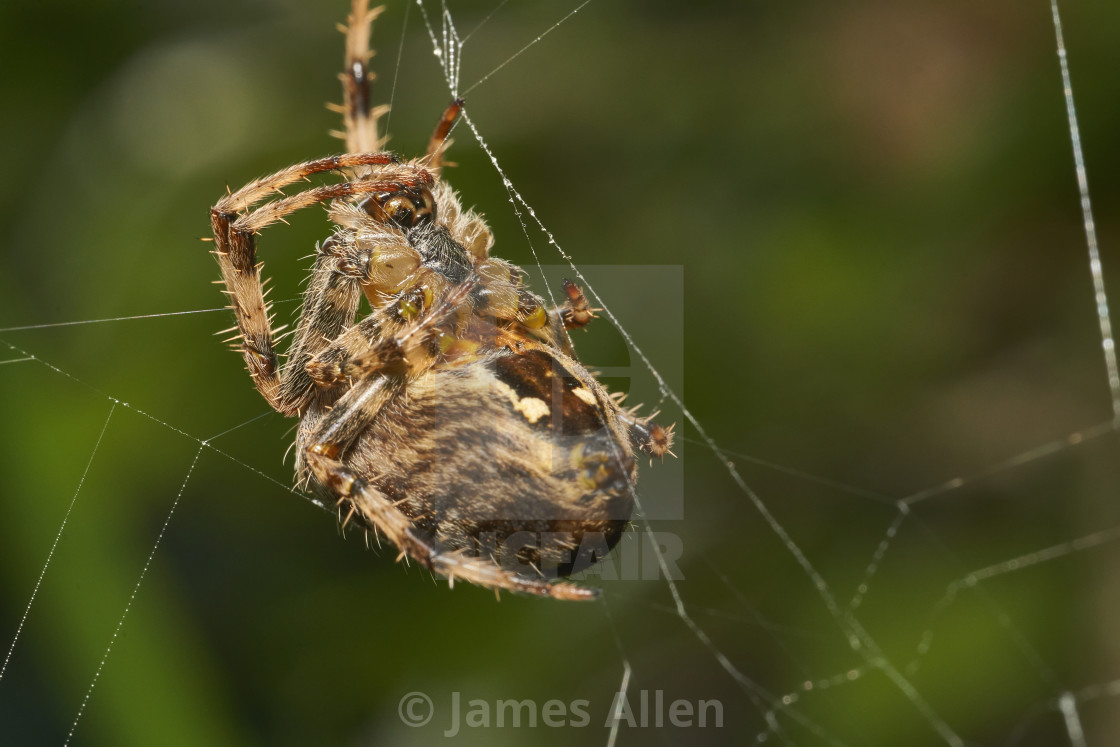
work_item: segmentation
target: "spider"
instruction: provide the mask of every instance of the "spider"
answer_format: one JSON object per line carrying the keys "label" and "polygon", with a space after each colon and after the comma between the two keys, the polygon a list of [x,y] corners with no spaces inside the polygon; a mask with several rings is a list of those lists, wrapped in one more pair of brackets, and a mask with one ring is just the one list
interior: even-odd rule
{"label": "spider", "polygon": [[[369,106],[370,27],[382,8],[368,9],[368,0],[354,0],[347,24],[342,106],[347,153],[301,163],[256,180],[217,201],[210,213],[218,263],[237,325],[236,340],[257,390],[276,412],[300,418],[295,441],[297,480],[337,507],[344,525],[354,518],[433,573],[487,587],[563,599],[592,599],[598,592],[564,578],[605,556],[617,542],[632,515],[637,451],[658,457],[670,452],[673,430],[622,406],[577,359],[567,331],[585,327],[595,315],[581,289],[565,280],[566,303],[550,310],[527,287],[518,267],[488,254],[494,239],[481,216],[463,206],[441,175],[443,151],[464,102],[455,100],[440,118],[424,157],[406,161],[384,150],[377,119],[388,110]],[[324,202],[335,232],[317,248],[308,288],[285,362],[278,364],[275,333],[256,254],[258,232],[290,213]],[[340,172],[344,179],[283,197],[283,187],[325,172]],[[355,323],[363,295],[371,311]]]}

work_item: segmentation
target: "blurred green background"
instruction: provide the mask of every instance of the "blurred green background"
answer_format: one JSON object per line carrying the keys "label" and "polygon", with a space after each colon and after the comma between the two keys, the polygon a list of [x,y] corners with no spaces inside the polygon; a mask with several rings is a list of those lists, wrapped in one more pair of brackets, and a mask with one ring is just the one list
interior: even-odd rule
{"label": "blurred green background", "polygon": [[[0,639],[7,648],[76,490],[76,502],[0,685],[0,739],[5,745],[62,743],[97,672],[74,745],[433,744],[448,725],[451,699],[589,700],[591,723],[583,728],[462,728],[459,744],[606,743],[608,707],[629,663],[630,692],[723,703],[723,728],[621,728],[617,744],[743,744],[767,732],[764,701],[796,693],[769,740],[801,744],[945,744],[939,725],[971,744],[1047,745],[1069,741],[1056,698],[1120,676],[1120,555],[1108,532],[1120,523],[1120,470],[1048,2],[1030,2],[592,2],[469,94],[468,110],[511,179],[577,264],[635,267],[633,278],[681,278],[683,286],[616,283],[602,294],[693,412],[844,607],[879,558],[856,616],[930,710],[923,710],[847,640],[792,552],[669,401],[660,405],[686,438],[678,462],[642,471],[642,494],[679,490],[684,519],[653,522],[682,542],[680,595],[710,648],[684,622],[664,581],[604,581],[604,603],[564,604],[447,586],[337,533],[333,518],[291,493],[290,422],[266,412],[241,366],[213,334],[228,325],[206,247],[207,209],[226,186],[339,148],[324,102],[337,99],[344,2],[5,2],[1,7],[0,227]],[[1120,293],[1120,151],[1116,148],[1120,5],[1094,0],[1062,8],[1107,284]],[[449,96],[417,8],[393,2],[375,28],[376,101],[395,89],[391,149],[419,153]],[[477,3],[452,1],[467,88],[569,13],[578,3],[504,3]],[[448,178],[492,223],[500,256],[530,265],[534,254],[489,159],[460,127]],[[314,244],[329,231],[321,210],[266,233],[261,250],[281,300],[296,297]],[[1120,741],[1117,697],[1080,692],[1077,711],[1090,745]],[[1000,574],[951,598],[946,589],[969,573],[1101,532],[1090,545]],[[602,320],[576,341],[590,364],[637,365],[618,333]],[[413,690],[432,697],[437,717],[422,729],[401,725],[397,702]],[[894,501],[966,477],[901,514]],[[527,234],[547,265],[562,263],[540,233]],[[641,377],[625,384],[656,405],[656,386]],[[146,559],[178,494],[182,497],[149,567]],[[1062,439],[1103,422],[1102,430],[1074,445]],[[100,322],[94,320],[191,311],[202,313]],[[732,678],[712,650],[743,675]]]}

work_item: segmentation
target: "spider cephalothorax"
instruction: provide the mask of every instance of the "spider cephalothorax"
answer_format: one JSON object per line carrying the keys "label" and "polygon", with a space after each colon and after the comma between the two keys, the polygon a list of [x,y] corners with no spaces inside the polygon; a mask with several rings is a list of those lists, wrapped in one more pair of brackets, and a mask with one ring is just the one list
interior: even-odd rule
{"label": "spider cephalothorax", "polygon": [[[238,343],[257,389],[276,411],[301,418],[296,440],[297,478],[334,504],[434,572],[488,586],[570,599],[591,598],[595,590],[557,580],[601,558],[617,541],[632,515],[637,449],[659,456],[669,452],[673,432],[624,409],[575,358],[566,330],[585,326],[595,315],[579,287],[565,281],[566,303],[550,311],[526,286],[518,267],[488,255],[494,239],[480,216],[462,208],[452,189],[440,179],[441,154],[463,102],[453,102],[440,121],[424,158],[406,161],[378,150],[377,111],[368,109],[368,26],[378,11],[368,11],[366,0],[355,0],[348,26],[343,107],[349,153],[299,164],[253,182],[220,200],[210,212],[217,257],[239,330]],[[256,233],[290,212],[325,201],[337,231],[319,246],[299,321],[284,365],[279,367],[256,254]],[[254,206],[286,187],[313,174],[340,171],[346,179]],[[362,295],[370,304],[371,312],[355,324]]]}

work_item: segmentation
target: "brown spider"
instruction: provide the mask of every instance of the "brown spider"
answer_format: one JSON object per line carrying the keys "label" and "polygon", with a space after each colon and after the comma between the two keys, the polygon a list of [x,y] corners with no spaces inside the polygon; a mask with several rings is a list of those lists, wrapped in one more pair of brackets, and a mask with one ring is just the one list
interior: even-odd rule
{"label": "brown spider", "polygon": [[[565,281],[566,304],[547,312],[541,298],[526,289],[518,267],[488,255],[494,238],[480,216],[462,208],[453,190],[440,178],[442,150],[463,103],[455,100],[440,119],[423,158],[406,161],[384,151],[376,123],[387,108],[369,108],[369,28],[381,9],[368,10],[368,0],[354,0],[346,32],[343,115],[348,153],[299,164],[254,181],[219,200],[210,212],[217,259],[237,323],[239,345],[256,388],[275,411],[300,418],[296,444],[296,477],[355,518],[433,572],[488,587],[567,599],[592,599],[597,591],[555,578],[569,575],[604,556],[620,537],[632,514],[637,449],[658,457],[670,451],[672,432],[621,406],[576,359],[566,330],[584,327],[595,314],[579,287]],[[257,232],[301,208],[327,201],[335,232],[318,249],[300,317],[284,364],[279,367],[256,251]],[[254,206],[311,174],[340,171],[344,180]],[[372,311],[354,324],[363,293]]]}

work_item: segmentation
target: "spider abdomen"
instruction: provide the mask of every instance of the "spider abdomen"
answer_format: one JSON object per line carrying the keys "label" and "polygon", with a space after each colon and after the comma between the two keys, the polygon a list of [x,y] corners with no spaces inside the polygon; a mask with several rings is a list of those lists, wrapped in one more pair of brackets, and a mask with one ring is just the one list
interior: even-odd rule
{"label": "spider abdomen", "polygon": [[606,555],[625,529],[633,509],[632,486],[637,474],[632,445],[618,417],[617,405],[577,361],[555,352],[535,348],[523,353],[502,350],[457,367],[432,369],[413,380],[382,411],[341,459],[357,475],[375,475],[371,482],[443,550],[478,554],[522,575],[557,577],[576,572]]}

